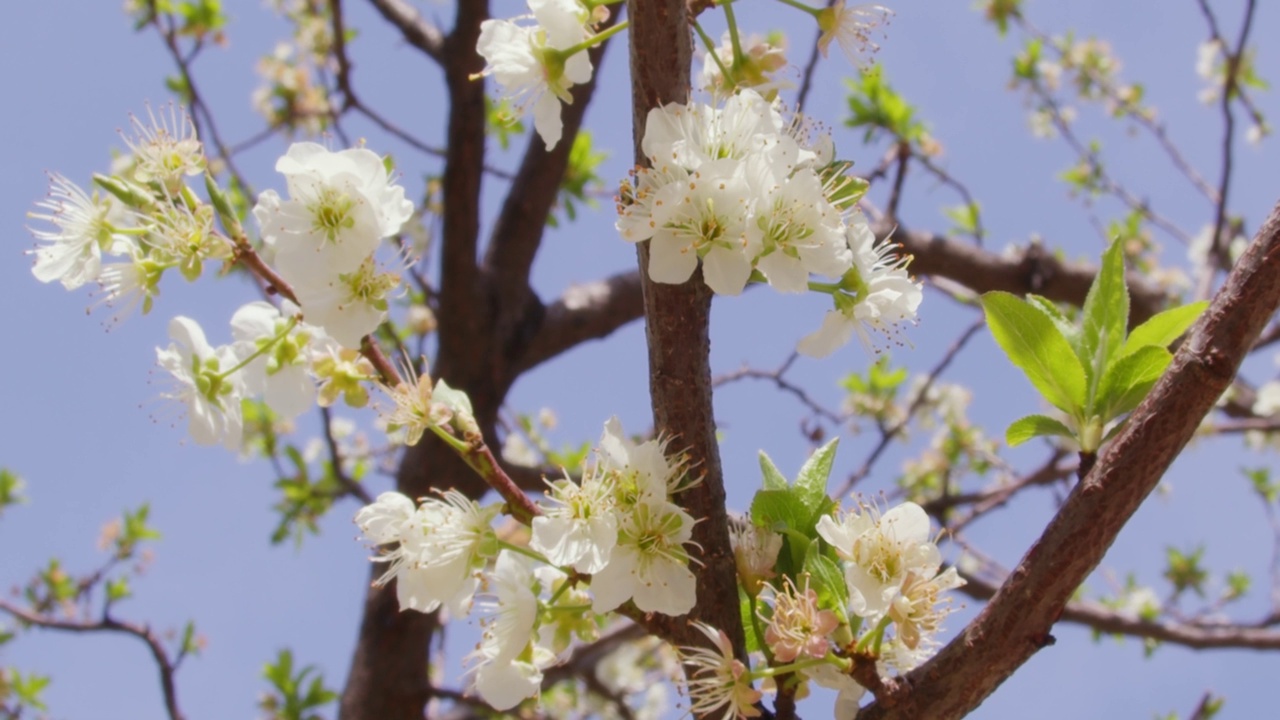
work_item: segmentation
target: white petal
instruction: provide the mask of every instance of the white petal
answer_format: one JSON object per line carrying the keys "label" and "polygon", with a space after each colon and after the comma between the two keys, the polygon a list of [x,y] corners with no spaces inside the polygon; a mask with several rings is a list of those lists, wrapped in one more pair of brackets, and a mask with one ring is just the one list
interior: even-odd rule
{"label": "white petal", "polygon": [[801,354],[815,358],[824,358],[848,343],[854,331],[854,324],[844,314],[837,310],[827,311],[819,330],[801,339],[797,345],[797,351]]}
{"label": "white petal", "polygon": [[563,127],[561,117],[561,104],[558,98],[549,91],[541,95],[534,104],[533,112],[536,130],[544,141],[548,151],[554,148],[561,138]]}

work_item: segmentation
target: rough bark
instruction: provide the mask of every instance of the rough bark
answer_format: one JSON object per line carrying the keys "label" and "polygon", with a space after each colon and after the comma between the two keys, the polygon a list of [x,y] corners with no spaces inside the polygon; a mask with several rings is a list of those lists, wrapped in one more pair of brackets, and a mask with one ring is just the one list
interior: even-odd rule
{"label": "rough bark", "polygon": [[[649,627],[676,645],[706,644],[706,640],[688,621],[698,619],[726,632],[741,655],[745,656],[733,560],[729,540],[722,473],[716,440],[711,391],[709,323],[712,294],[698,272],[684,285],[654,284],[647,276],[648,245],[639,244],[637,250],[646,321],[651,399],[656,431],[673,438],[671,448],[685,451],[702,482],[677,499],[700,522],[694,527],[694,540],[702,550],[697,555],[698,601],[688,618],[650,617]],[[691,52],[691,32],[684,0],[630,0],[627,13],[631,19],[631,64],[635,155],[637,163],[646,163],[640,146],[648,110],[666,104],[688,101]]]}

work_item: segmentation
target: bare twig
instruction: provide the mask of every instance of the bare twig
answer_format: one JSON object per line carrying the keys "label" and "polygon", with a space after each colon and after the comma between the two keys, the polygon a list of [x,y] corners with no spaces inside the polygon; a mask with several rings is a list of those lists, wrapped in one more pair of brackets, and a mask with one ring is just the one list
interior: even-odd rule
{"label": "bare twig", "polygon": [[838,498],[847,495],[855,485],[870,473],[875,463],[891,443],[913,419],[916,412],[923,404],[929,390],[937,379],[946,369],[965,345],[985,324],[985,320],[980,319],[968,327],[949,347],[937,364],[930,371],[902,419],[892,426],[880,428],[880,438],[876,445],[858,470],[851,474],[834,496]]}
{"label": "bare twig", "polygon": [[148,626],[115,619],[104,613],[100,620],[88,621],[61,619],[22,608],[7,600],[0,599],[0,611],[7,613],[23,623],[42,628],[61,630],[76,633],[120,633],[137,638],[147,646],[158,669],[166,711],[170,720],[184,720],[185,716],[179,708],[174,678],[178,662],[172,659],[159,638]]}

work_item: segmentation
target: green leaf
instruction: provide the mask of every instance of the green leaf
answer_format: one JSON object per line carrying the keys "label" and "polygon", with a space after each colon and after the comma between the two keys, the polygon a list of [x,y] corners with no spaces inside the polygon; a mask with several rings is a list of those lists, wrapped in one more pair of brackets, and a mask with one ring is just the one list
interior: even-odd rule
{"label": "green leaf", "polygon": [[1026,301],[1045,313],[1054,323],[1059,330],[1077,352],[1079,357],[1079,346],[1081,338],[1081,330],[1071,318],[1064,314],[1057,304],[1043,296],[1028,293],[1025,297]]}
{"label": "green leaf", "polygon": [[763,478],[763,488],[766,490],[786,490],[789,486],[788,482],[765,452],[762,449],[759,453],[759,462]]}
{"label": "green leaf", "polygon": [[1078,357],[1052,320],[1037,308],[1009,293],[994,291],[983,295],[981,300],[992,335],[1014,365],[1022,369],[1035,388],[1050,403],[1071,415],[1077,415],[1084,405],[1086,377]]}
{"label": "green leaf", "polygon": [[1131,355],[1143,347],[1150,346],[1167,347],[1187,330],[1199,317],[1208,306],[1208,301],[1201,301],[1165,310],[1150,318],[1132,331],[1120,351],[1120,357]]}
{"label": "green leaf", "polygon": [[1092,414],[1103,375],[1119,352],[1124,342],[1129,312],[1129,298],[1124,275],[1124,260],[1120,243],[1113,243],[1104,254],[1101,267],[1087,295],[1083,308],[1083,328],[1080,347],[1085,374],[1089,384],[1086,402],[1086,414]]}
{"label": "green leaf", "polygon": [[1071,429],[1056,419],[1042,415],[1034,414],[1019,419],[1010,425],[1006,432],[1006,443],[1011,447],[1017,446],[1037,436],[1060,436],[1074,439],[1075,434]]}
{"label": "green leaf", "polygon": [[786,530],[804,528],[810,513],[794,492],[787,490],[762,490],[757,492],[753,500],[750,511],[752,521],[758,526],[780,532]]}
{"label": "green leaf", "polygon": [[817,593],[821,607],[833,610],[839,614],[842,622],[847,622],[848,589],[844,574],[836,561],[821,552],[819,543],[811,543],[804,561],[804,570],[810,575],[810,586]]}
{"label": "green leaf", "polygon": [[1098,404],[1106,421],[1135,409],[1162,374],[1172,359],[1172,355],[1163,347],[1148,345],[1114,363],[1103,378],[1098,398]]}
{"label": "green leaf", "polygon": [[826,490],[839,438],[834,438],[814,452],[806,461],[799,472],[795,485],[796,494],[798,498],[810,511],[823,505],[827,497]]}

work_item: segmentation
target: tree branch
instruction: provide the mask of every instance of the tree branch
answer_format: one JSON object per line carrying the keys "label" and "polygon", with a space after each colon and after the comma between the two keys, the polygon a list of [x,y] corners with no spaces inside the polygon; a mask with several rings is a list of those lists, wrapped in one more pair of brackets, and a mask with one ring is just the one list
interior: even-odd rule
{"label": "tree branch", "polygon": [[[590,81],[572,89],[573,103],[560,108],[563,125],[562,139],[549,151],[539,134],[531,135],[523,158],[494,226],[483,264],[495,296],[500,336],[505,325],[510,330],[524,312],[528,303],[537,301],[529,287],[529,272],[545,232],[547,219],[556,202],[574,143],[600,76],[600,64],[608,41],[588,52],[595,71]],[[616,23],[619,13],[614,13],[602,30]]]}
{"label": "tree branch", "polygon": [[[1212,625],[1202,624],[1146,621],[1133,615],[1122,613],[1092,601],[1072,601],[1063,608],[1060,620],[1087,626],[1101,632],[1151,639],[1196,649],[1235,649],[1280,650],[1280,631],[1266,627],[1229,624]],[[996,594],[997,587],[982,579],[965,574],[968,583],[959,590],[974,599],[989,600]]]}
{"label": "tree branch", "polygon": [[1123,430],[1105,449],[1093,470],[1080,482],[1040,537],[979,616],[935,657],[906,676],[906,682],[859,713],[861,720],[926,717],[942,720],[961,717],[979,704],[1038,650],[1054,642],[1048,630],[1061,618],[1072,594],[1098,564],[1123,527],[1197,429],[1201,420],[1230,384],[1246,354],[1280,302],[1280,207],[1278,203],[1218,295],[1176,354],[1170,368],[1128,420]]}
{"label": "tree branch", "polygon": [[407,0],[369,0],[371,5],[389,22],[399,29],[406,42],[422,51],[429,57],[438,62],[443,62],[444,54],[445,38],[438,28],[425,20]]}
{"label": "tree branch", "polygon": [[643,316],[644,309],[639,272],[632,270],[602,280],[569,287],[558,300],[546,307],[539,327],[512,370],[514,375],[518,375],[586,341],[606,337],[619,328]]}
{"label": "tree branch", "polygon": [[136,637],[146,645],[157,665],[166,711],[170,720],[184,720],[185,716],[179,708],[174,678],[177,662],[172,660],[160,640],[147,626],[118,620],[106,615],[99,621],[62,620],[21,608],[6,600],[0,599],[0,611],[7,613],[23,623],[33,626],[79,633],[116,632]]}
{"label": "tree branch", "polygon": [[[913,255],[914,259],[908,268],[913,274],[943,277],[960,283],[977,292],[1003,290],[1017,294],[1036,293],[1055,301],[1082,305],[1097,270],[1094,266],[1060,261],[1040,245],[1028,245],[1018,258],[1009,258],[941,235],[896,229],[885,223],[877,223],[874,228],[878,239],[890,237],[902,246],[904,252]],[[1139,324],[1163,308],[1166,301],[1164,294],[1135,273],[1129,273],[1126,279],[1131,297],[1131,325]]]}
{"label": "tree branch", "polygon": [[[698,271],[683,285],[668,285],[651,282],[646,271],[649,261],[647,242],[636,247],[644,298],[648,346],[651,402],[657,432],[673,438],[673,447],[683,449],[703,480],[676,498],[698,522],[693,533],[698,579],[697,603],[687,618],[654,617],[647,625],[665,639],[677,645],[707,645],[707,639],[688,621],[701,620],[725,632],[743,661],[746,657],[721,470],[713,416],[709,354],[709,322],[712,294]],[[647,163],[640,146],[649,110],[664,104],[687,101],[692,46],[688,11],[683,0],[645,0],[629,0],[627,13],[631,19],[631,60],[634,150],[637,163]]]}

